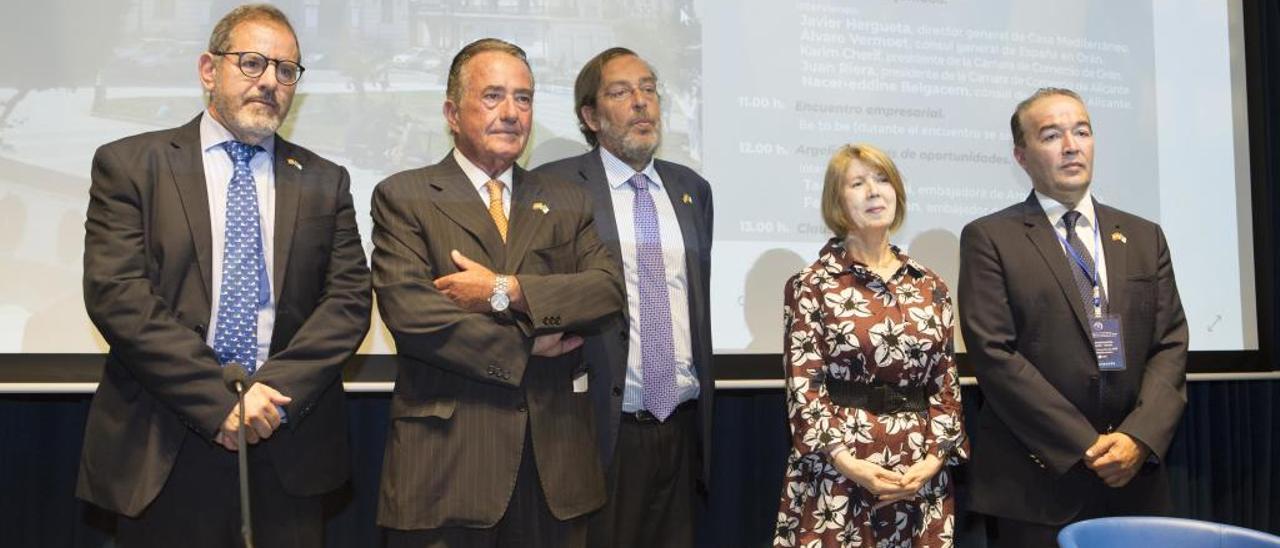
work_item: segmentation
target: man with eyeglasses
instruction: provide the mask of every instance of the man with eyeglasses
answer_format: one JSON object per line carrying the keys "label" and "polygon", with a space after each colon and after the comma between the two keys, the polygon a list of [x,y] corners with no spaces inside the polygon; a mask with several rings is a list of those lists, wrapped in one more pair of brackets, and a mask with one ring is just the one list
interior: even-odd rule
{"label": "man with eyeglasses", "polygon": [[707,487],[714,382],[709,310],[709,279],[713,221],[712,193],[708,182],[688,167],[654,158],[662,138],[658,80],[649,64],[628,48],[615,47],[598,54],[581,69],[575,84],[576,109],[582,133],[594,150],[540,167],[534,171],[571,181],[593,197],[596,226],[625,281],[627,307],[584,344],[590,369],[589,387],[595,414],[598,446],[607,469],[608,503],[590,519],[589,531],[591,547],[692,547],[695,539],[694,516]]}
{"label": "man with eyeglasses", "polygon": [[236,448],[241,419],[234,394],[224,385],[224,371],[234,364],[248,371],[245,416],[254,539],[257,546],[304,548],[323,545],[321,496],[346,482],[350,468],[341,368],[366,335],[371,303],[370,277],[357,228],[346,170],[277,135],[303,72],[296,37],[284,13],[266,4],[236,7],[218,22],[197,65],[208,98],[208,108],[185,126],[126,138],[100,147],[93,161],[84,258],[84,296],[89,315],[110,346],[103,375],[89,412],[76,496],[117,514],[117,545],[124,547],[220,547],[241,545]]}
{"label": "man with eyeglasses", "polygon": [[467,547],[584,547],[587,515],[604,503],[604,480],[593,438],[591,407],[586,392],[580,334],[622,308],[619,272],[595,233],[588,195],[569,183],[527,172],[516,164],[532,129],[534,83],[524,50],[500,39],[481,39],[466,46],[452,59],[443,110],[454,140],[455,150],[433,165],[398,173],[379,183],[372,198],[374,277],[380,315],[394,336],[399,360],[381,487],[378,523],[388,529],[388,548]]}

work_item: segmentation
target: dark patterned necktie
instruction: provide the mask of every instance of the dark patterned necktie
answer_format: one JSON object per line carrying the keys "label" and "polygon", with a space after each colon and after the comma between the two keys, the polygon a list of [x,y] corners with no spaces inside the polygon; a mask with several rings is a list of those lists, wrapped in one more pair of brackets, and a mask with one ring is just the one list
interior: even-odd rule
{"label": "dark patterned necktie", "polygon": [[635,191],[633,211],[637,250],[639,313],[643,383],[643,402],[646,409],[661,421],[665,421],[679,404],[676,391],[674,345],[669,296],[666,284],[666,274],[661,237],[655,204],[648,188],[649,178],[643,174],[637,174],[628,181]]}
{"label": "dark patterned necktie", "polygon": [[1067,244],[1071,248],[1087,270],[1089,274],[1085,273],[1074,257],[1068,257],[1075,282],[1088,316],[1094,316],[1093,290],[1095,281],[1097,282],[1102,310],[1106,311],[1106,297],[1094,263],[1093,258],[1076,232],[1075,227],[1081,216],[1080,212],[1072,210],[1066,212],[1062,217],[1067,233]]}
{"label": "dark patterned necktie", "polygon": [[269,303],[270,291],[266,273],[255,181],[250,166],[251,159],[262,148],[237,141],[227,141],[222,145],[234,163],[234,169],[227,193],[225,240],[214,349],[220,364],[238,363],[251,374],[257,367],[257,322],[259,306]]}
{"label": "dark patterned necktie", "polygon": [[[1095,314],[1093,302],[1093,283],[1090,278],[1097,282],[1099,293],[1101,310],[1105,312],[1107,308],[1107,298],[1093,260],[1093,255],[1089,253],[1083,242],[1076,233],[1075,226],[1081,216],[1080,212],[1073,210],[1063,214],[1063,221],[1067,231],[1067,243],[1088,269],[1089,274],[1086,276],[1074,258],[1069,257],[1074,277],[1088,316],[1092,318]],[[1103,420],[1106,424],[1105,429],[1109,432],[1113,429],[1116,422],[1122,416],[1124,404],[1111,371],[1100,371],[1098,379],[1098,399]]]}

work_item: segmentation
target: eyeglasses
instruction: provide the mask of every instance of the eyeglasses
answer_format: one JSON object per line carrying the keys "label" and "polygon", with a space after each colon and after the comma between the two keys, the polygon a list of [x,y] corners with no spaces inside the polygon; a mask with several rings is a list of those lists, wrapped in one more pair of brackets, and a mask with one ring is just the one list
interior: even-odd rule
{"label": "eyeglasses", "polygon": [[237,66],[246,77],[257,78],[263,75],[270,64],[275,63],[275,77],[280,84],[292,86],[298,82],[306,68],[293,61],[269,58],[257,52],[248,51],[242,52],[228,52],[210,51],[212,55],[224,56],[233,55],[237,56]]}

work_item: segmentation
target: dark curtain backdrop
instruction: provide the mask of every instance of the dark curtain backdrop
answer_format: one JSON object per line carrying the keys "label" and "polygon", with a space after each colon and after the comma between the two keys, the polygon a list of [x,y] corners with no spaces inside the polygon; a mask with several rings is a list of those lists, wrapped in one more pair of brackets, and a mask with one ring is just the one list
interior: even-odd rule
{"label": "dark curtain backdrop", "polygon": [[[1280,444],[1280,381],[1224,381],[1190,383],[1188,409],[1168,456],[1177,515],[1239,525],[1280,534]],[[111,518],[73,498],[78,458],[89,395],[7,396],[0,400],[0,547],[107,547]],[[782,393],[775,390],[721,391],[716,416],[713,489],[703,531],[703,547],[765,547],[771,537],[781,485],[783,465],[789,442]],[[381,539],[375,523],[377,485],[388,416],[388,394],[351,395],[350,418],[352,440],[356,447],[351,487],[334,498],[327,533],[328,547],[359,548],[380,546]],[[966,515],[961,507],[959,546],[982,547],[983,523]],[[982,397],[976,387],[965,388],[966,415],[972,416]],[[962,469],[957,482],[962,492],[966,486]]]}
{"label": "dark curtain backdrop", "polygon": [[[1190,383],[1188,408],[1168,456],[1178,515],[1280,533],[1280,381],[1225,381]],[[0,547],[100,547],[108,544],[111,519],[73,499],[79,453],[89,395],[0,395]],[[788,438],[782,391],[721,391],[716,412],[713,487],[703,531],[703,546],[745,547],[766,545],[771,537]],[[1249,30],[1249,91],[1254,194],[1256,260],[1260,311],[1259,335],[1265,349],[1280,338],[1275,312],[1280,301],[1274,288],[1277,251],[1277,176],[1280,172],[1280,30],[1280,3],[1245,0],[1245,20]],[[352,482],[347,490],[334,498],[328,528],[329,547],[368,547],[381,545],[375,525],[377,483],[387,422],[388,395],[352,395],[350,410],[351,433],[356,449]],[[981,546],[982,521],[969,519],[961,508],[959,541],[962,546]],[[979,389],[965,388],[967,415],[971,417],[982,399]],[[962,494],[965,487],[963,469],[957,482]],[[1265,351],[1262,358],[1274,363]]]}

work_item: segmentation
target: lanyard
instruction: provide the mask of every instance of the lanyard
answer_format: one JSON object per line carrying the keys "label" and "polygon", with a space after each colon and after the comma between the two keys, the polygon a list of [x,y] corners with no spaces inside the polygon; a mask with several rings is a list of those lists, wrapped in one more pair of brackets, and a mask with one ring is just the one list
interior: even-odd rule
{"label": "lanyard", "polygon": [[1092,272],[1084,259],[1064,237],[1054,229],[1054,233],[1072,259],[1092,286],[1092,298],[1095,317],[1102,317],[1100,278],[1098,271],[1099,259],[1099,253],[1101,249],[1100,234],[1096,220],[1092,223],[1095,240],[1095,246],[1093,252],[1093,268]]}

